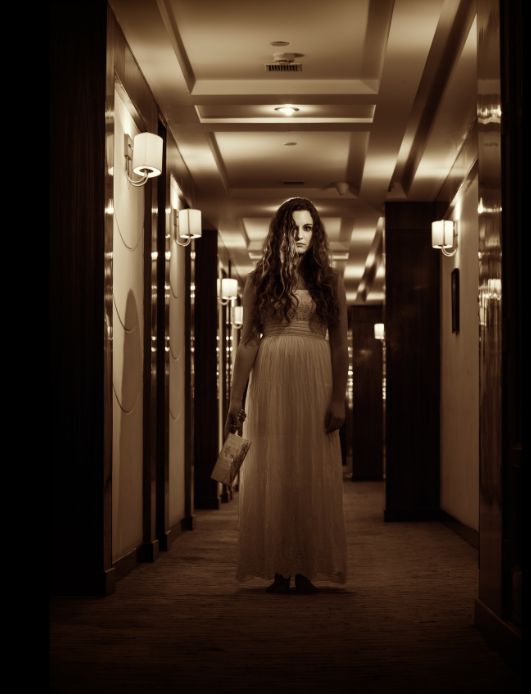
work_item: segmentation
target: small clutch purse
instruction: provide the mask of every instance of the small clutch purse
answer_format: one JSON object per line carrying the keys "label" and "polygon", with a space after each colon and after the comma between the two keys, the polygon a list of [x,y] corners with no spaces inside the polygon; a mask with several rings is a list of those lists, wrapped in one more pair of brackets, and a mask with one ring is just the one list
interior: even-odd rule
{"label": "small clutch purse", "polygon": [[211,474],[211,478],[217,481],[231,486],[235,479],[247,453],[251,445],[250,441],[234,433],[229,433],[219,454],[218,458]]}

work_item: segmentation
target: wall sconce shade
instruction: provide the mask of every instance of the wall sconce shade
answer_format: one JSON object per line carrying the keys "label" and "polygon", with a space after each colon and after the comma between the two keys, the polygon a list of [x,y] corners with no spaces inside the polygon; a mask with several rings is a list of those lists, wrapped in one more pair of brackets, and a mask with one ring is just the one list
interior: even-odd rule
{"label": "wall sconce shade", "polygon": [[[440,250],[445,256],[450,257],[456,254],[457,248],[457,224],[451,220],[437,220],[432,222],[431,228],[432,238],[432,247]],[[452,248],[451,252],[447,251]]]}
{"label": "wall sconce shade", "polygon": [[242,327],[243,323],[243,306],[235,306],[233,309],[233,323],[236,328]]}
{"label": "wall sconce shade", "polygon": [[202,220],[201,211],[197,209],[183,209],[179,211],[179,231],[181,238],[200,238],[202,235]]}
{"label": "wall sconce shade", "polygon": [[133,172],[139,175],[146,175],[148,178],[160,175],[162,171],[163,138],[148,132],[136,134],[134,139],[133,152]]}
{"label": "wall sconce shade", "polygon": [[[194,209],[183,209],[178,211],[174,209],[172,212],[173,216],[173,222],[174,236],[176,243],[182,246],[188,246],[193,238],[201,238],[202,234],[202,214],[200,210]],[[187,239],[183,243],[181,239]]]}
{"label": "wall sconce shade", "polygon": [[375,323],[374,326],[374,338],[380,340],[384,340],[385,336],[385,327],[383,323]]}
{"label": "wall sconce shade", "polygon": [[[129,135],[125,134],[124,153],[126,160],[126,168],[128,179],[133,186],[141,186],[145,184],[149,178],[161,175],[162,169],[163,141],[161,137],[149,132],[136,134],[133,141]],[[141,179],[135,180],[131,178],[131,168],[133,173],[141,176]]]}
{"label": "wall sconce shade", "polygon": [[222,305],[226,305],[232,301],[236,300],[237,296],[238,288],[238,283],[237,279],[228,278],[224,278],[220,280],[218,278],[218,300]]}

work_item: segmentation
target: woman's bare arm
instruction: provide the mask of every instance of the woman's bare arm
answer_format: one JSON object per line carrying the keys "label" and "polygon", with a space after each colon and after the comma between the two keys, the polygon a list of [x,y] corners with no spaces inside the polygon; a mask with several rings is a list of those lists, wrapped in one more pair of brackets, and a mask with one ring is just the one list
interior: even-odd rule
{"label": "woman's bare arm", "polygon": [[329,339],[331,354],[333,377],[333,389],[331,401],[343,405],[345,400],[348,374],[348,348],[347,333],[348,325],[346,293],[342,276],[337,272],[337,297],[339,308],[339,319],[336,325],[332,327],[329,326]]}
{"label": "woman's bare arm", "polygon": [[250,372],[253,366],[259,346],[260,341],[260,337],[256,332],[252,325],[255,311],[256,291],[250,276],[248,275],[245,283],[243,295],[243,321],[241,337],[237,350],[234,366],[230,402],[231,407],[242,407],[243,396]]}

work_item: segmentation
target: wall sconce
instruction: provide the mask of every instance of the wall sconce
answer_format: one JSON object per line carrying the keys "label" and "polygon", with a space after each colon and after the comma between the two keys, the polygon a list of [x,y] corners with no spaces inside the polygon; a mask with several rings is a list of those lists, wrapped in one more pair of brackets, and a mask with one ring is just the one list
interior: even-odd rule
{"label": "wall sconce", "polygon": [[238,283],[237,279],[225,278],[218,280],[218,300],[221,305],[226,305],[236,300],[237,296],[238,287]]}
{"label": "wall sconce", "polygon": [[[457,250],[457,223],[451,220],[437,220],[432,222],[431,228],[432,232],[432,247],[440,250],[445,256],[450,257],[454,256]],[[450,253],[447,249],[453,249]]]}
{"label": "wall sconce", "polygon": [[[143,186],[149,178],[161,175],[162,168],[163,141],[161,137],[149,132],[136,134],[133,141],[128,133],[124,137],[124,154],[126,161],[126,170],[128,179],[131,184],[136,187]],[[134,180],[131,176],[132,172],[140,176],[140,179]]]}
{"label": "wall sconce", "polygon": [[[201,238],[202,234],[202,220],[201,211],[196,209],[187,209],[177,210],[172,208],[173,226],[173,233],[175,242],[181,246],[188,246],[193,238]],[[188,239],[184,242],[179,239]]]}
{"label": "wall sconce", "polygon": [[233,326],[237,329],[241,328],[243,324],[243,306],[233,306]]}
{"label": "wall sconce", "polygon": [[374,326],[374,338],[378,340],[384,340],[385,338],[385,328],[384,323],[375,323]]}

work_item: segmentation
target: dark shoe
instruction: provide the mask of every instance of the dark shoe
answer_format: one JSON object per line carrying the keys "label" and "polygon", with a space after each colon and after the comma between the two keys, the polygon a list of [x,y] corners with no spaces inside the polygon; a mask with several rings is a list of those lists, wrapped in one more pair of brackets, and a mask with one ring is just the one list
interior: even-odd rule
{"label": "dark shoe", "polygon": [[281,574],[275,573],[275,580],[271,585],[266,588],[266,592],[275,593],[289,593],[290,577],[284,578]]}
{"label": "dark shoe", "polygon": [[295,592],[302,594],[307,594],[320,592],[320,589],[312,584],[308,578],[301,574],[296,574],[295,579]]}

